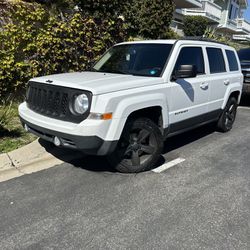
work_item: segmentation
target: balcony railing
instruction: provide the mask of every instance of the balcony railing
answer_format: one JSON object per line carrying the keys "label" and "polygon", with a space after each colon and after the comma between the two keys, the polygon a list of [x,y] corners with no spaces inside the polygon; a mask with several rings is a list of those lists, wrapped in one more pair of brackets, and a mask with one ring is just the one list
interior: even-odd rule
{"label": "balcony railing", "polygon": [[233,35],[233,39],[235,40],[242,41],[250,41],[250,35]]}
{"label": "balcony railing", "polygon": [[245,20],[244,18],[241,18],[237,20],[237,28],[241,30],[247,34],[250,34],[250,23]]}
{"label": "balcony railing", "polygon": [[219,23],[221,18],[222,12],[222,8],[216,4],[208,0],[203,0],[202,2],[202,6],[201,8],[189,9],[183,9],[183,14],[186,15],[191,15],[204,16],[208,18],[211,21]]}

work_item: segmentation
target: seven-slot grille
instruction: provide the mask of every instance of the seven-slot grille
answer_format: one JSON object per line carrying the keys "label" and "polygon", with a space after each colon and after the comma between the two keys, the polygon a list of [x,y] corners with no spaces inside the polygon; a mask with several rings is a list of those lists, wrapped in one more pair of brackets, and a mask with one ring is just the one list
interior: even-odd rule
{"label": "seven-slot grille", "polygon": [[34,82],[29,82],[26,99],[27,104],[30,109],[40,114],[57,119],[78,123],[85,119],[88,115],[87,113],[80,116],[75,114],[71,111],[72,103],[75,98],[73,97],[86,92],[79,90],[73,89],[65,87],[47,84]]}

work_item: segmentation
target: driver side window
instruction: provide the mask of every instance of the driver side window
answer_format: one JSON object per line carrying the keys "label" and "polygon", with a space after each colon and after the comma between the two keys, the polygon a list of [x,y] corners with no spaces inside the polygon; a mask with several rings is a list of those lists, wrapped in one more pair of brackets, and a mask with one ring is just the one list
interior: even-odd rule
{"label": "driver side window", "polygon": [[177,60],[175,65],[173,73],[180,68],[181,65],[195,65],[197,69],[197,73],[200,74],[205,74],[204,60],[202,48],[200,47],[183,47],[180,52]]}

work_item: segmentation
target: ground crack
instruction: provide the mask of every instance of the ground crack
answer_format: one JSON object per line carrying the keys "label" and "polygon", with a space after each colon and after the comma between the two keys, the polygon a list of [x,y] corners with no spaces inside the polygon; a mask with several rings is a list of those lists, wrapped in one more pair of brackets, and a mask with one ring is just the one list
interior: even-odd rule
{"label": "ground crack", "polygon": [[24,175],[26,174],[26,173],[20,170],[13,161],[8,153],[6,153],[6,154],[9,159],[11,163],[11,166],[15,168],[18,172]]}

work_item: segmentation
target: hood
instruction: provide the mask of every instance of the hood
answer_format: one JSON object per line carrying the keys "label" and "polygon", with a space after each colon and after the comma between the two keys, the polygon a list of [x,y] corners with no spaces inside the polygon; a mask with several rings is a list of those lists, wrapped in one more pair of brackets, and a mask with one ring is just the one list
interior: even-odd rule
{"label": "hood", "polygon": [[48,84],[61,86],[73,88],[90,91],[95,95],[113,92],[129,89],[141,87],[163,83],[163,79],[159,77],[148,77],[128,75],[116,74],[96,72],[78,72],[74,73],[70,73],[58,74],[40,77],[34,78],[31,81],[39,82]]}

